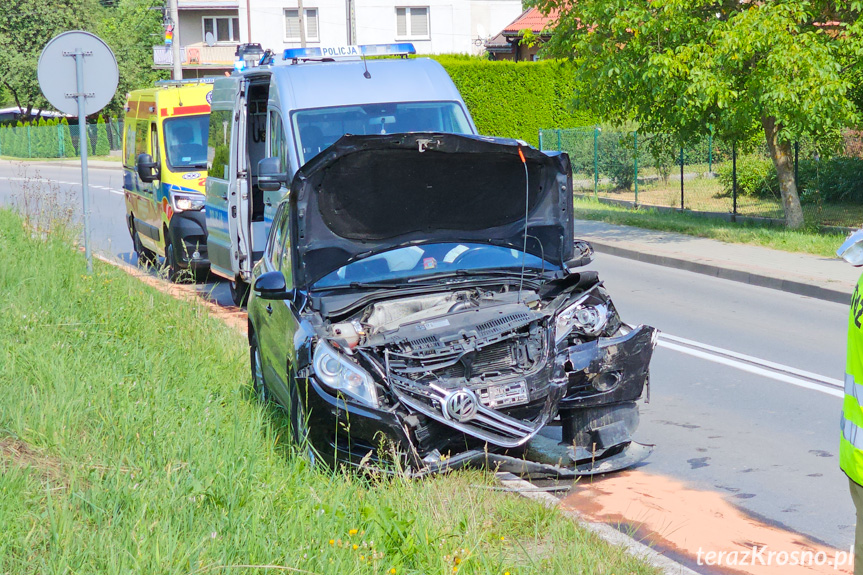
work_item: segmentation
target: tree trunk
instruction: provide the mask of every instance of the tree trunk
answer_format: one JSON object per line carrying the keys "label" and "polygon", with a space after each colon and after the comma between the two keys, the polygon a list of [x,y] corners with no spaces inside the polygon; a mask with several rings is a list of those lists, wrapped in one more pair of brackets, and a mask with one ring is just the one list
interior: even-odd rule
{"label": "tree trunk", "polygon": [[794,165],[791,144],[787,142],[781,142],[776,139],[779,129],[773,116],[763,116],[762,121],[768,148],[777,173],[787,229],[799,229],[805,224],[794,175]]}

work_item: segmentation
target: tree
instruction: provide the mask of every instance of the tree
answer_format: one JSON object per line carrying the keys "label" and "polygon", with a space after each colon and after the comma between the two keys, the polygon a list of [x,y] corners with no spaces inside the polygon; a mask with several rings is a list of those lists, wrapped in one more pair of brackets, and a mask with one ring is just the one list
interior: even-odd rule
{"label": "tree", "polygon": [[3,0],[3,16],[0,20],[0,51],[4,56],[3,64],[0,68],[0,83],[16,105],[24,112],[24,119],[29,119],[34,108],[41,108],[48,105],[38,85],[37,70],[38,60],[42,50],[49,40],[61,32],[74,29],[85,29],[96,5],[90,0]]}
{"label": "tree", "polygon": [[579,85],[590,86],[589,92],[575,95],[579,104],[616,123],[635,120],[644,131],[673,134],[677,145],[691,143],[712,126],[717,136],[728,141],[750,140],[756,131],[762,131],[777,172],[787,227],[800,228],[804,221],[794,178],[792,142],[805,138],[827,149],[834,145],[841,129],[860,120],[851,96],[856,57],[863,48],[863,27],[858,14],[862,3],[828,2],[824,0],[765,0],[757,3],[725,0],[529,0],[544,12],[558,11],[557,25],[546,50],[548,54],[576,59]]}
{"label": "tree", "polygon": [[110,147],[108,139],[108,135],[104,117],[100,114],[97,121],[96,140],[94,147],[94,155],[99,156],[107,156],[110,152]]}
{"label": "tree", "polygon": [[77,155],[72,138],[70,127],[66,118],[64,116],[60,122],[63,142],[62,145],[62,149],[64,157],[74,157]]}
{"label": "tree", "polygon": [[170,70],[153,70],[153,45],[159,43],[164,32],[161,11],[153,9],[163,7],[165,3],[161,0],[113,0],[109,2],[103,1],[95,31],[111,48],[117,60],[120,76],[117,91],[113,100],[104,110],[109,115],[122,115],[127,93],[133,90],[152,86],[155,80],[169,78]]}

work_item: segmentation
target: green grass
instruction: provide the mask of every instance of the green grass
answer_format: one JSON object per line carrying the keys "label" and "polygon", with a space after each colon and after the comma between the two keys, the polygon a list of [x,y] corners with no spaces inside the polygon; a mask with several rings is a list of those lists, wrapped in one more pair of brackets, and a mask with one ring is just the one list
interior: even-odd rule
{"label": "green grass", "polygon": [[287,441],[286,419],[274,407],[257,404],[250,392],[245,338],[192,303],[178,301],[97,260],[94,275],[86,276],[83,255],[54,233],[45,240],[33,239],[14,214],[0,210],[0,402],[0,573],[233,573],[298,572],[352,574],[452,574],[458,556],[458,573],[567,574],[656,573],[619,549],[609,547],[558,512],[515,496],[486,489],[494,481],[488,472],[462,472],[421,481],[365,477],[311,468]]}
{"label": "green grass", "polygon": [[805,253],[828,257],[835,257],[835,251],[845,239],[845,235],[822,233],[808,230],[798,231],[790,231],[778,226],[768,226],[751,223],[733,223],[714,218],[710,218],[684,213],[666,213],[644,208],[638,210],[604,203],[591,199],[575,199],[575,213],[577,218],[600,221],[655,230],[674,232],[733,243],[751,244],[785,251]]}

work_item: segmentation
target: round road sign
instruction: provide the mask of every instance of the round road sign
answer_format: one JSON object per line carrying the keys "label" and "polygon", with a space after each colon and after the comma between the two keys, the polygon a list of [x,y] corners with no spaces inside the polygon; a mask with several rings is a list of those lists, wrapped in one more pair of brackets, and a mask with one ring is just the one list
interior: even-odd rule
{"label": "round road sign", "polygon": [[38,63],[38,78],[41,90],[48,101],[57,109],[66,114],[77,116],[79,112],[77,99],[78,87],[76,56],[83,58],[83,92],[85,96],[85,114],[89,115],[99,111],[110,102],[116,91],[119,77],[116,60],[110,48],[99,38],[91,33],[80,31],[69,31],[61,34],[50,40],[43,50]]}

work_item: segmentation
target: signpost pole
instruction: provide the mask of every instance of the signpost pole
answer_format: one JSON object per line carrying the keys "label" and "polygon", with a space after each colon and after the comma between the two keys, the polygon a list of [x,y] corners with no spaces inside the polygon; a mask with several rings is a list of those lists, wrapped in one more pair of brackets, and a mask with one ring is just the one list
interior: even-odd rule
{"label": "signpost pole", "polygon": [[87,272],[91,274],[93,270],[91,247],[91,241],[88,176],[88,138],[86,121],[85,104],[86,94],[84,90],[84,61],[85,51],[78,49],[73,55],[75,59],[77,82],[77,92],[79,135],[79,146],[81,158],[84,231],[85,253],[87,264]]}

